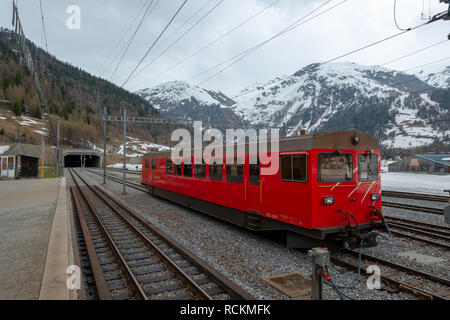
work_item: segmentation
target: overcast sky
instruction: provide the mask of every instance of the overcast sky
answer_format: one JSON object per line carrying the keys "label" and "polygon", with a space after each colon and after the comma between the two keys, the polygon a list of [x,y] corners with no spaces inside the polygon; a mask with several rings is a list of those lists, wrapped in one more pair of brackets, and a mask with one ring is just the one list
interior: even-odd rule
{"label": "overcast sky", "polygon": [[[208,88],[218,89],[230,95],[255,82],[264,82],[281,75],[290,74],[311,63],[325,61],[362,46],[399,32],[394,23],[393,14],[393,0],[348,0],[343,4],[272,41],[251,55],[201,86]],[[211,47],[162,76],[155,79],[155,75],[167,69],[269,5],[276,0],[224,0],[211,14],[151,66],[126,84],[125,88],[131,90],[150,87],[169,80],[185,80],[269,38],[328,0],[281,0],[256,18]],[[110,66],[102,77],[109,79],[117,63],[112,63],[106,59],[138,13],[143,14],[142,9],[147,0],[42,0],[49,52],[57,57],[96,75],[101,75],[101,66]],[[450,31],[450,21],[438,21],[371,48],[341,59],[365,65],[377,65],[445,39]],[[112,81],[121,86],[184,0],[154,0],[157,5],[143,24]],[[397,21],[402,28],[415,26],[424,22],[420,17],[423,12],[426,17],[444,11],[448,7],[437,0],[397,0]],[[221,0],[189,0],[161,39],[169,36],[206,3],[205,8],[176,34],[151,52],[142,66],[146,65],[205,13]],[[41,27],[39,0],[18,0],[19,12],[26,36],[39,45],[43,45]],[[392,64],[386,67],[402,70],[450,56],[450,40],[443,44]],[[69,29],[66,24],[69,17],[65,10],[72,5],[77,5],[81,10],[81,29]],[[0,25],[11,29],[12,0],[0,0]],[[430,67],[425,71],[438,71],[449,65],[450,59]],[[211,72],[190,81],[195,86],[215,72]],[[333,0],[317,13],[337,4],[343,0]],[[126,36],[127,41],[131,35],[130,31]],[[136,28],[137,20],[130,30]],[[114,50],[111,59],[117,54]]]}

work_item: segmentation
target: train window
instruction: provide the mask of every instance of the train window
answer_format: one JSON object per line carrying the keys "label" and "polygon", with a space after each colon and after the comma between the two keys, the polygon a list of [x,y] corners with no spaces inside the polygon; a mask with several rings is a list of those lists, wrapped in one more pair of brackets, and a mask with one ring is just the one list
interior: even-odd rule
{"label": "train window", "polygon": [[318,160],[319,164],[318,169],[318,178],[320,182],[339,182],[352,181],[352,171],[353,167],[351,154],[333,153],[321,153]]}
{"label": "train window", "polygon": [[156,169],[156,159],[152,159],[152,169]]}
{"label": "train window", "polygon": [[198,178],[205,178],[206,174],[206,166],[204,161],[202,159],[202,164],[195,164],[195,177]]}
{"label": "train window", "polygon": [[174,166],[174,175],[179,176],[183,175],[182,174],[182,167],[181,163],[177,165],[176,163]]}
{"label": "train window", "polygon": [[149,169],[149,161],[147,158],[145,161],[145,169]]}
{"label": "train window", "polygon": [[193,170],[192,165],[193,164],[186,164],[185,162],[184,167],[184,176],[187,177],[192,177]]}
{"label": "train window", "polygon": [[371,154],[359,154],[358,157],[358,163],[359,181],[376,181],[378,178],[378,156],[375,154],[369,153]]}
{"label": "train window", "polygon": [[306,155],[280,155],[281,169],[281,179],[285,181],[306,182],[307,180],[307,159]]}
{"label": "train window", "polygon": [[222,164],[218,164],[215,162],[208,168],[210,168],[209,171],[210,180],[212,180],[221,181],[222,179],[223,172],[222,171]]}
{"label": "train window", "polygon": [[260,181],[260,173],[259,162],[259,158],[255,157],[251,157],[253,158],[250,158],[249,171],[249,183],[253,185],[259,185]]}
{"label": "train window", "polygon": [[168,174],[172,175],[172,161],[169,159],[167,159],[166,162],[166,174]]}
{"label": "train window", "polygon": [[239,164],[239,162],[237,158],[233,158],[235,159],[227,159],[226,171],[227,177],[227,181],[229,182],[238,183],[242,183],[243,181],[243,164]]}

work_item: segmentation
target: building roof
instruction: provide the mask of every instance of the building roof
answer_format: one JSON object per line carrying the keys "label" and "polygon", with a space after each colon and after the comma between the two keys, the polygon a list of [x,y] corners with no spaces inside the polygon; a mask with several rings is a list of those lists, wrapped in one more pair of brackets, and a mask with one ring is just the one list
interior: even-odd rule
{"label": "building roof", "polygon": [[445,166],[450,166],[450,154],[432,154],[428,155],[416,155],[414,156],[418,157],[435,162]]}

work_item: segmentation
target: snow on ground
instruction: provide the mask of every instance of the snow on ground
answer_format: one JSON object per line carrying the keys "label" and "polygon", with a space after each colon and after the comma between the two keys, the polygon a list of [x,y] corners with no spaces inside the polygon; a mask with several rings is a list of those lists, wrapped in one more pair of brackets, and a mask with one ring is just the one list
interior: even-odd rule
{"label": "snow on ground", "polygon": [[9,146],[0,146],[0,155],[5,153],[9,150]]}
{"label": "snow on ground", "polygon": [[39,129],[40,130],[34,130],[32,131],[40,135],[44,134],[42,135],[47,136],[49,135],[48,132],[45,131],[49,131],[45,128],[44,127],[43,131]]}
{"label": "snow on ground", "polygon": [[383,190],[390,190],[421,193],[430,194],[447,195],[449,194],[442,191],[450,189],[450,175],[419,174],[409,173],[385,172],[387,173],[381,173],[381,182]]}
{"label": "snow on ground", "polygon": [[[127,164],[126,166],[127,170],[134,171],[140,171],[142,170],[142,166],[141,164],[135,165],[137,164]],[[123,169],[123,163],[115,163],[117,164],[109,165],[108,164],[108,168],[114,168]]]}
{"label": "snow on ground", "polygon": [[16,120],[19,124],[28,126],[31,125],[41,125],[41,123],[30,118],[25,116],[21,116],[20,119],[23,121]]}

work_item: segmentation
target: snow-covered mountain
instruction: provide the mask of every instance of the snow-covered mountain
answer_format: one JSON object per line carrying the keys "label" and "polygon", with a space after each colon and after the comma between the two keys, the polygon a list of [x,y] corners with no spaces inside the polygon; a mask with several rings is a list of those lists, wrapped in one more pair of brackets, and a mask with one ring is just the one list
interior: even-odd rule
{"label": "snow-covered mountain", "polygon": [[428,74],[423,71],[423,70],[417,73],[417,76],[424,80],[423,81],[434,87],[439,88],[449,88],[450,86],[450,66],[447,66],[444,70],[440,72],[428,73]]}
{"label": "snow-covered mountain", "polygon": [[450,103],[450,90],[441,85],[442,74],[434,80],[422,81],[416,76],[376,66],[363,66],[352,63],[330,63],[325,65],[311,64],[290,75],[273,79],[267,83],[250,86],[241,91],[234,99],[229,98],[222,93],[190,86],[182,82],[169,82],[150,89],[143,90],[139,93],[156,107],[163,115],[173,118],[184,118],[227,122],[235,124],[243,121],[265,127],[282,127],[282,133],[289,136],[298,134],[301,128],[311,132],[356,129],[375,135],[388,148],[410,148],[429,144],[438,139],[450,144],[450,125],[449,121]]}
{"label": "snow-covered mountain", "polygon": [[150,102],[163,115],[170,118],[196,120],[201,120],[206,124],[210,122],[232,123],[236,124],[241,122],[241,118],[235,114],[230,108],[236,102],[231,99],[222,93],[197,87],[191,87],[188,83],[180,81],[175,81],[162,84],[152,88],[142,90],[137,93]]}
{"label": "snow-covered mountain", "polygon": [[330,63],[325,65],[311,64],[292,75],[275,80],[270,85],[249,87],[237,95],[236,102],[231,108],[246,121],[256,124],[284,127],[287,135],[296,135],[301,128],[311,132],[328,131],[357,128],[378,137],[387,148],[409,148],[432,143],[435,138],[448,141],[450,137],[449,124],[440,121],[448,117],[450,101],[448,97],[440,103],[431,99],[429,95],[432,87],[415,76],[380,67],[370,67],[349,63]]}

